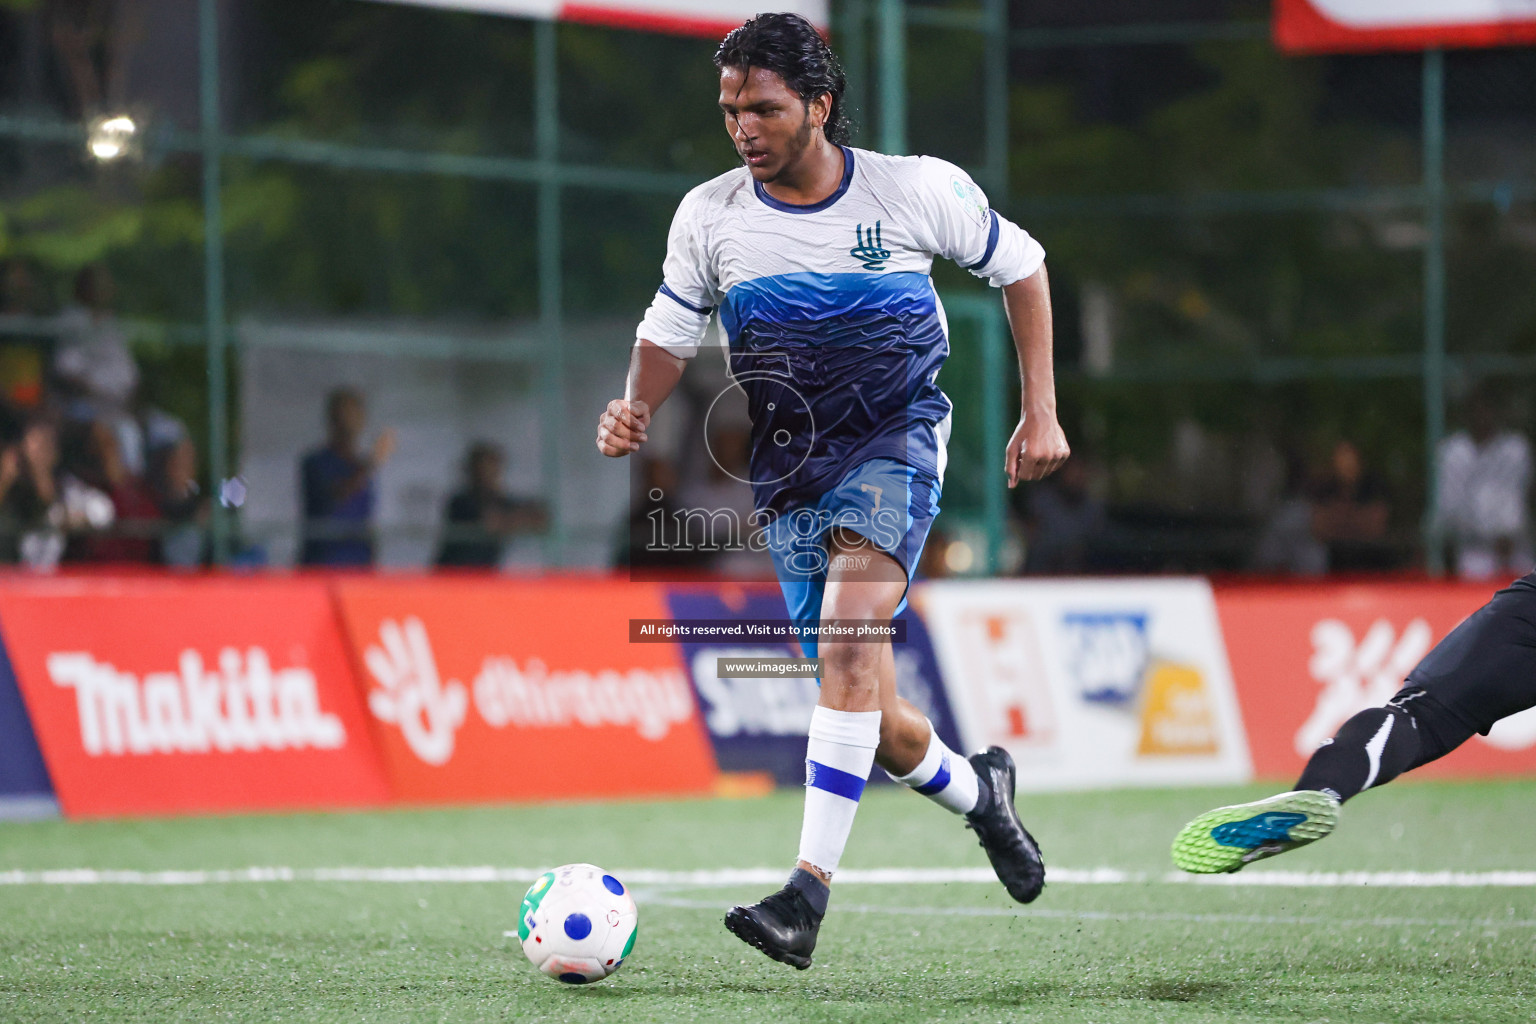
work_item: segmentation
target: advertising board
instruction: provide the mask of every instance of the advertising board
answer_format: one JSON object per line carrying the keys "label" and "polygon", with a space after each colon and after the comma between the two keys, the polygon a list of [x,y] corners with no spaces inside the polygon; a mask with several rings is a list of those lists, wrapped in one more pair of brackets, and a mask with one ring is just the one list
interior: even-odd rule
{"label": "advertising board", "polygon": [[356,577],[333,584],[378,744],[397,796],[414,801],[549,799],[702,793],[710,790],[717,774],[714,759],[676,644],[629,644],[628,618],[663,618],[666,607],[658,587],[611,580],[548,580]]}
{"label": "advertising board", "polygon": [[325,583],[231,578],[177,579],[144,577],[8,581],[0,586],[0,629],[64,813],[91,816],[382,804],[389,794],[368,730]]}
{"label": "advertising board", "polygon": [[967,750],[995,744],[1008,748],[1019,765],[1019,788],[1037,789],[1237,782],[1250,777],[1246,739],[1209,584],[1198,579],[1138,579],[1134,580],[962,581],[928,583],[913,600],[928,625]]}
{"label": "advertising board", "polygon": [[[1309,755],[1357,711],[1386,703],[1402,686],[1406,675],[1439,640],[1493,595],[1489,585],[1421,582],[1271,586],[1233,585],[1217,589],[1217,605],[1249,736],[1255,771],[1260,777],[1289,780],[1297,776]],[[1536,772],[1536,713],[1535,709],[1501,721],[1487,737],[1476,736],[1446,758],[1416,771],[1415,775],[1492,775]]]}
{"label": "advertising board", "polygon": [[[820,696],[817,679],[805,676],[720,678],[717,668],[720,658],[793,658],[802,654],[797,644],[752,641],[745,643],[682,642],[680,646],[722,771],[768,771],[780,785],[802,785],[805,777],[806,738],[811,714]],[[920,619],[909,607],[900,618],[906,622],[902,642],[893,644],[898,693],[925,712],[945,743],[958,750],[959,736],[927,632]],[[674,620],[786,620],[788,614],[778,586],[719,585],[706,587],[674,587],[667,592],[667,604]],[[877,767],[870,777],[878,782],[887,778]]]}

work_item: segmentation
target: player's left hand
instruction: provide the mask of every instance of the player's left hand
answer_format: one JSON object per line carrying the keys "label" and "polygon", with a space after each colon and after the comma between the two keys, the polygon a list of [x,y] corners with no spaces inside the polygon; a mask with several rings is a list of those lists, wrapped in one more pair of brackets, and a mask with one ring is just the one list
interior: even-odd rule
{"label": "player's left hand", "polygon": [[1005,466],[1010,488],[1015,488],[1020,480],[1033,481],[1043,479],[1061,466],[1070,455],[1070,449],[1062,429],[1053,410],[1039,411],[1026,409],[1010,438],[1005,455]]}

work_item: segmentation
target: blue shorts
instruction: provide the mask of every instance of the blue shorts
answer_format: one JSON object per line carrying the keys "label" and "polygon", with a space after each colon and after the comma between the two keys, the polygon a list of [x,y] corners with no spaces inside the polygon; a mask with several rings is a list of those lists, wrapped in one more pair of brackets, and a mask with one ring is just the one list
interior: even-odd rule
{"label": "blue shorts", "polygon": [[[895,558],[911,582],[933,521],[939,510],[940,482],[925,472],[890,458],[877,458],[859,464],[813,504],[802,505],[775,518],[766,529],[767,541],[791,620],[798,626],[810,626],[820,622],[822,600],[828,573],[827,535],[833,528],[843,528],[868,538],[877,548]],[[810,640],[801,645],[807,657],[816,657],[817,642]],[[907,606],[905,592],[895,614]]]}

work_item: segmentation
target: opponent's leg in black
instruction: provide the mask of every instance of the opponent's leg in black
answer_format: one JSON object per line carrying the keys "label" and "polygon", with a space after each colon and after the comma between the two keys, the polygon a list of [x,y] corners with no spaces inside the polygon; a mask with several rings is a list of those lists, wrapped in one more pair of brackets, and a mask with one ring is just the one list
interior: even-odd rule
{"label": "opponent's leg in black", "polygon": [[1399,692],[1387,706],[1364,710],[1348,720],[1336,734],[1313,754],[1293,789],[1300,791],[1320,791],[1343,803],[1367,789],[1385,784],[1405,772],[1442,757],[1468,739],[1475,730],[1440,705],[1421,688],[1411,686]]}
{"label": "opponent's leg in black", "polygon": [[1174,840],[1173,861],[1182,869],[1196,873],[1233,872],[1247,864],[1323,838],[1333,830],[1342,802],[1445,755],[1476,733],[1486,734],[1497,721],[1536,706],[1536,573],[1503,590],[1449,634],[1410,673],[1404,688],[1384,707],[1368,709],[1350,718],[1310,759],[1293,791],[1247,804],[1218,808],[1190,821]]}

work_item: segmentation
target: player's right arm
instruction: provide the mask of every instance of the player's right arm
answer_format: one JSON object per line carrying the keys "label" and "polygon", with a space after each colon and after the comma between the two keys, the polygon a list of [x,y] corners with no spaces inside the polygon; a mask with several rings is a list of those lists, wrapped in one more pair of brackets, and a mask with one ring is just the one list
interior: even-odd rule
{"label": "player's right arm", "polygon": [[662,283],[637,331],[623,398],[610,401],[600,418],[596,442],[599,451],[610,458],[632,454],[645,442],[652,415],[676,387],[688,360],[697,353],[717,301],[717,284],[700,239],[701,188],[690,193],[679,206],[670,229]]}
{"label": "player's right arm", "polygon": [[624,398],[611,401],[600,418],[597,440],[598,450],[607,457],[621,457],[636,451],[647,438],[647,431],[653,411],[668,397],[680,379],[687,360],[646,339],[639,339],[633,349]]}

